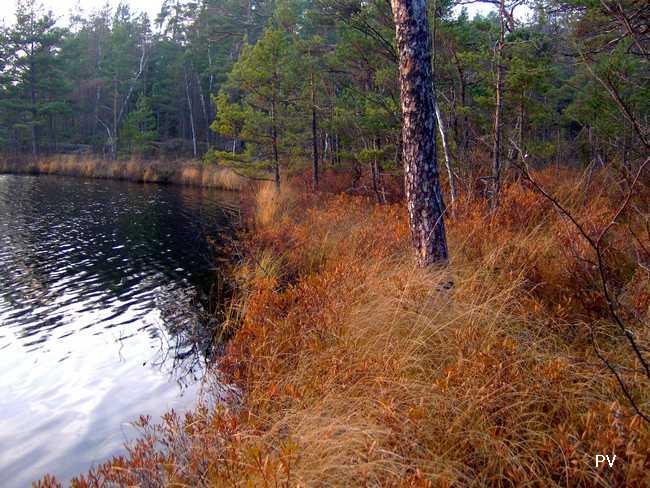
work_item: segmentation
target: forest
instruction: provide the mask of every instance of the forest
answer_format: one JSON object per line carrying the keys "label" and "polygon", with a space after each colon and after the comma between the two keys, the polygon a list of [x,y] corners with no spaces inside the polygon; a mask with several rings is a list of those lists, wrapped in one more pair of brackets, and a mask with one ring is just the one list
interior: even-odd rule
{"label": "forest", "polygon": [[[64,22],[33,0],[19,0],[15,23],[0,28],[0,168],[111,178],[137,168],[136,181],[204,184],[238,191],[240,214],[225,278],[232,293],[218,312],[220,347],[207,376],[221,385],[187,413],[168,412],[159,423],[144,414],[137,422],[141,435],[126,452],[74,478],[71,486],[647,486],[650,476],[650,3],[637,0],[164,0],[155,19],[135,12],[127,3],[73,16]],[[35,486],[47,488],[62,486],[47,474]]]}
{"label": "forest", "polygon": [[[54,13],[40,10],[36,1],[21,1],[16,12],[17,22],[0,30],[0,148],[3,153],[42,155],[80,153],[112,158],[200,158],[262,169],[276,163],[290,169],[312,159],[324,166],[344,165],[357,171],[392,172],[399,168],[401,120],[394,27],[389,2],[325,1],[234,1],[164,2],[156,19],[132,12],[127,3],[69,19],[64,29]],[[468,184],[464,172],[490,178],[496,161],[513,159],[520,151],[538,166],[556,162],[566,166],[605,165],[614,160],[631,166],[648,150],[648,7],[643,1],[493,1],[494,10],[486,16],[469,17],[463,2],[429,1],[437,107],[445,157],[452,188]]]}

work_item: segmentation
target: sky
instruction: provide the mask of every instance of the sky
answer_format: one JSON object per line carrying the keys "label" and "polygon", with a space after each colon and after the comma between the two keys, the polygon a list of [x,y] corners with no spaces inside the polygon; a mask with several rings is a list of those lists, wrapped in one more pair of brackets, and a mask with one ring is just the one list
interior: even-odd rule
{"label": "sky", "polygon": [[[78,13],[81,11],[88,13],[99,9],[107,3],[114,7],[120,2],[118,0],[40,0],[46,10],[51,10],[59,20],[60,25],[66,25],[71,12]],[[132,11],[139,12],[146,12],[153,21],[161,9],[162,0],[128,0],[127,2],[130,6]],[[3,7],[0,11],[0,17],[6,25],[13,23],[15,19],[13,14],[16,6],[16,0],[2,0]]]}
{"label": "sky", "polygon": [[[113,8],[120,2],[117,0],[40,0],[46,10],[52,10],[58,19],[61,26],[66,26],[71,12],[77,13],[81,10],[87,14],[100,8],[108,2]],[[145,12],[149,14],[150,19],[154,20],[160,10],[162,0],[126,0],[132,10],[138,12]],[[6,7],[0,10],[0,18],[6,25],[15,22],[13,13],[15,10],[16,0],[5,0],[1,3]],[[484,4],[470,4],[468,8],[470,16],[477,12],[486,13],[492,9],[492,6]]]}

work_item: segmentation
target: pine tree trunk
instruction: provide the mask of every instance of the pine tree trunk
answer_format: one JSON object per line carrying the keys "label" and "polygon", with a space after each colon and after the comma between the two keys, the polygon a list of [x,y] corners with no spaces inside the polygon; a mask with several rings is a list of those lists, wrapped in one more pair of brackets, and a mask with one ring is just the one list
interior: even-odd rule
{"label": "pine tree trunk", "polygon": [[[94,104],[93,112],[94,114],[94,122],[92,132],[92,140],[94,141],[96,137],[97,133],[97,126],[99,119],[99,109],[101,98],[101,83],[97,83],[96,86]],[[100,71],[100,63],[102,55],[101,41],[98,35],[97,46],[97,55],[95,65],[95,77],[98,78]]]}
{"label": "pine tree trunk", "polygon": [[[371,163],[371,169],[373,181],[373,189],[376,196],[377,202],[381,204],[386,203],[386,198],[385,191],[381,176],[382,168],[377,154],[373,159]],[[376,137],[373,143],[374,150],[381,151],[382,146],[381,142],[381,138]]]}
{"label": "pine tree trunk", "polygon": [[397,168],[401,165],[402,165],[403,157],[403,144],[402,140],[401,135],[398,138],[394,159],[394,163]]}
{"label": "pine tree trunk", "polygon": [[278,139],[276,121],[276,105],[275,98],[272,102],[271,113],[271,132],[272,146],[274,165],[274,173],[276,190],[279,194],[281,185],[280,178],[280,169],[279,160],[278,143]]}
{"label": "pine tree trunk", "polygon": [[503,63],[502,56],[505,40],[504,0],[500,0],[500,7],[499,12],[500,26],[499,39],[497,43],[495,56],[496,66],[496,81],[495,85],[496,99],[493,133],[493,154],[492,177],[492,191],[490,197],[490,205],[493,210],[498,206],[498,200],[501,183],[501,147],[502,113]]}
{"label": "pine tree trunk", "polygon": [[32,79],[31,88],[31,133],[32,155],[37,157],[38,149],[37,135],[36,122],[36,116],[37,112],[36,107],[36,100],[35,83]]}
{"label": "pine tree trunk", "polygon": [[29,74],[31,108],[31,134],[32,156],[36,157],[38,152],[37,130],[36,125],[37,108],[36,105],[36,77],[35,68],[33,60],[35,55],[34,48],[34,42],[31,43]]}
{"label": "pine tree trunk", "polygon": [[311,100],[312,118],[311,122],[312,140],[312,183],[313,189],[315,192],[318,188],[319,181],[318,168],[319,157],[318,150],[317,125],[317,118],[315,98],[315,90],[314,75],[312,72],[310,81],[311,87]]}
{"label": "pine tree trunk", "polygon": [[[469,145],[469,123],[467,113],[465,109],[466,105],[467,82],[465,78],[465,73],[458,58],[457,53],[452,50],[452,61],[458,78],[459,92],[458,97],[454,96],[454,133],[457,141],[458,153],[458,161],[462,161],[467,157]],[[458,112],[460,106],[462,114],[460,118],[461,129],[458,128],[459,121]]]}
{"label": "pine tree trunk", "polygon": [[392,8],[396,26],[396,37],[399,56],[399,76],[403,122],[402,132],[406,198],[413,244],[415,248],[418,264],[423,267],[446,262],[448,255],[443,215],[445,209],[439,182],[436,158],[436,143],[435,98],[433,90],[431,45],[425,0],[391,0]]}
{"label": "pine tree trunk", "polygon": [[111,160],[117,160],[117,140],[118,110],[117,108],[118,104],[118,99],[117,80],[114,76],[113,81],[113,113],[112,130],[109,138],[110,146]]}
{"label": "pine tree trunk", "polygon": [[206,134],[207,149],[211,148],[210,147],[213,136],[212,137],[211,123],[214,118],[213,113],[213,108],[211,94],[213,94],[214,79],[214,75],[212,67],[211,45],[212,44],[208,43],[207,55],[208,59],[209,73],[210,71],[208,88],[207,107],[208,118],[207,125],[207,136]]}

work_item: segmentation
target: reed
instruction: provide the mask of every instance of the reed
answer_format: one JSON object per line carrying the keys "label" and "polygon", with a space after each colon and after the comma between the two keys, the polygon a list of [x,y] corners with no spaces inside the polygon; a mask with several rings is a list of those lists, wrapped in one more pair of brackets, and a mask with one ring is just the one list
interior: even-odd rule
{"label": "reed", "polygon": [[70,156],[57,156],[39,159],[11,160],[7,158],[0,158],[0,173],[25,174],[44,174],[106,179],[114,179],[148,183],[171,183],[215,188],[235,191],[240,190],[245,183],[245,179],[228,169],[192,161],[146,161],[133,159],[125,161],[113,161],[97,158]]}

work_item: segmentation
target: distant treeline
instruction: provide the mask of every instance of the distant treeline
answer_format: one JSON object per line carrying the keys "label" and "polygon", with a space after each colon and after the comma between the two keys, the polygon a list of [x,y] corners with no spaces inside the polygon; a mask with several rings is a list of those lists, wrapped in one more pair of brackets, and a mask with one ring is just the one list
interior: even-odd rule
{"label": "distant treeline", "polygon": [[[156,19],[134,14],[127,4],[69,18],[66,29],[56,25],[56,13],[46,12],[33,0],[18,2],[16,23],[0,28],[0,152],[17,154],[90,153],[112,158],[206,156],[257,169],[280,163],[286,167],[307,159],[324,164],[347,163],[379,174],[400,166],[400,110],[393,22],[389,2],[381,0],[225,0],[164,1]],[[441,150],[451,165],[449,175],[467,169],[487,175],[495,154],[505,160],[528,155],[529,161],[606,164],[611,160],[630,165],[648,150],[650,7],[644,0],[601,1],[581,0],[489,0],[496,12],[471,18],[452,0],[431,0],[435,85],[440,114]]]}

